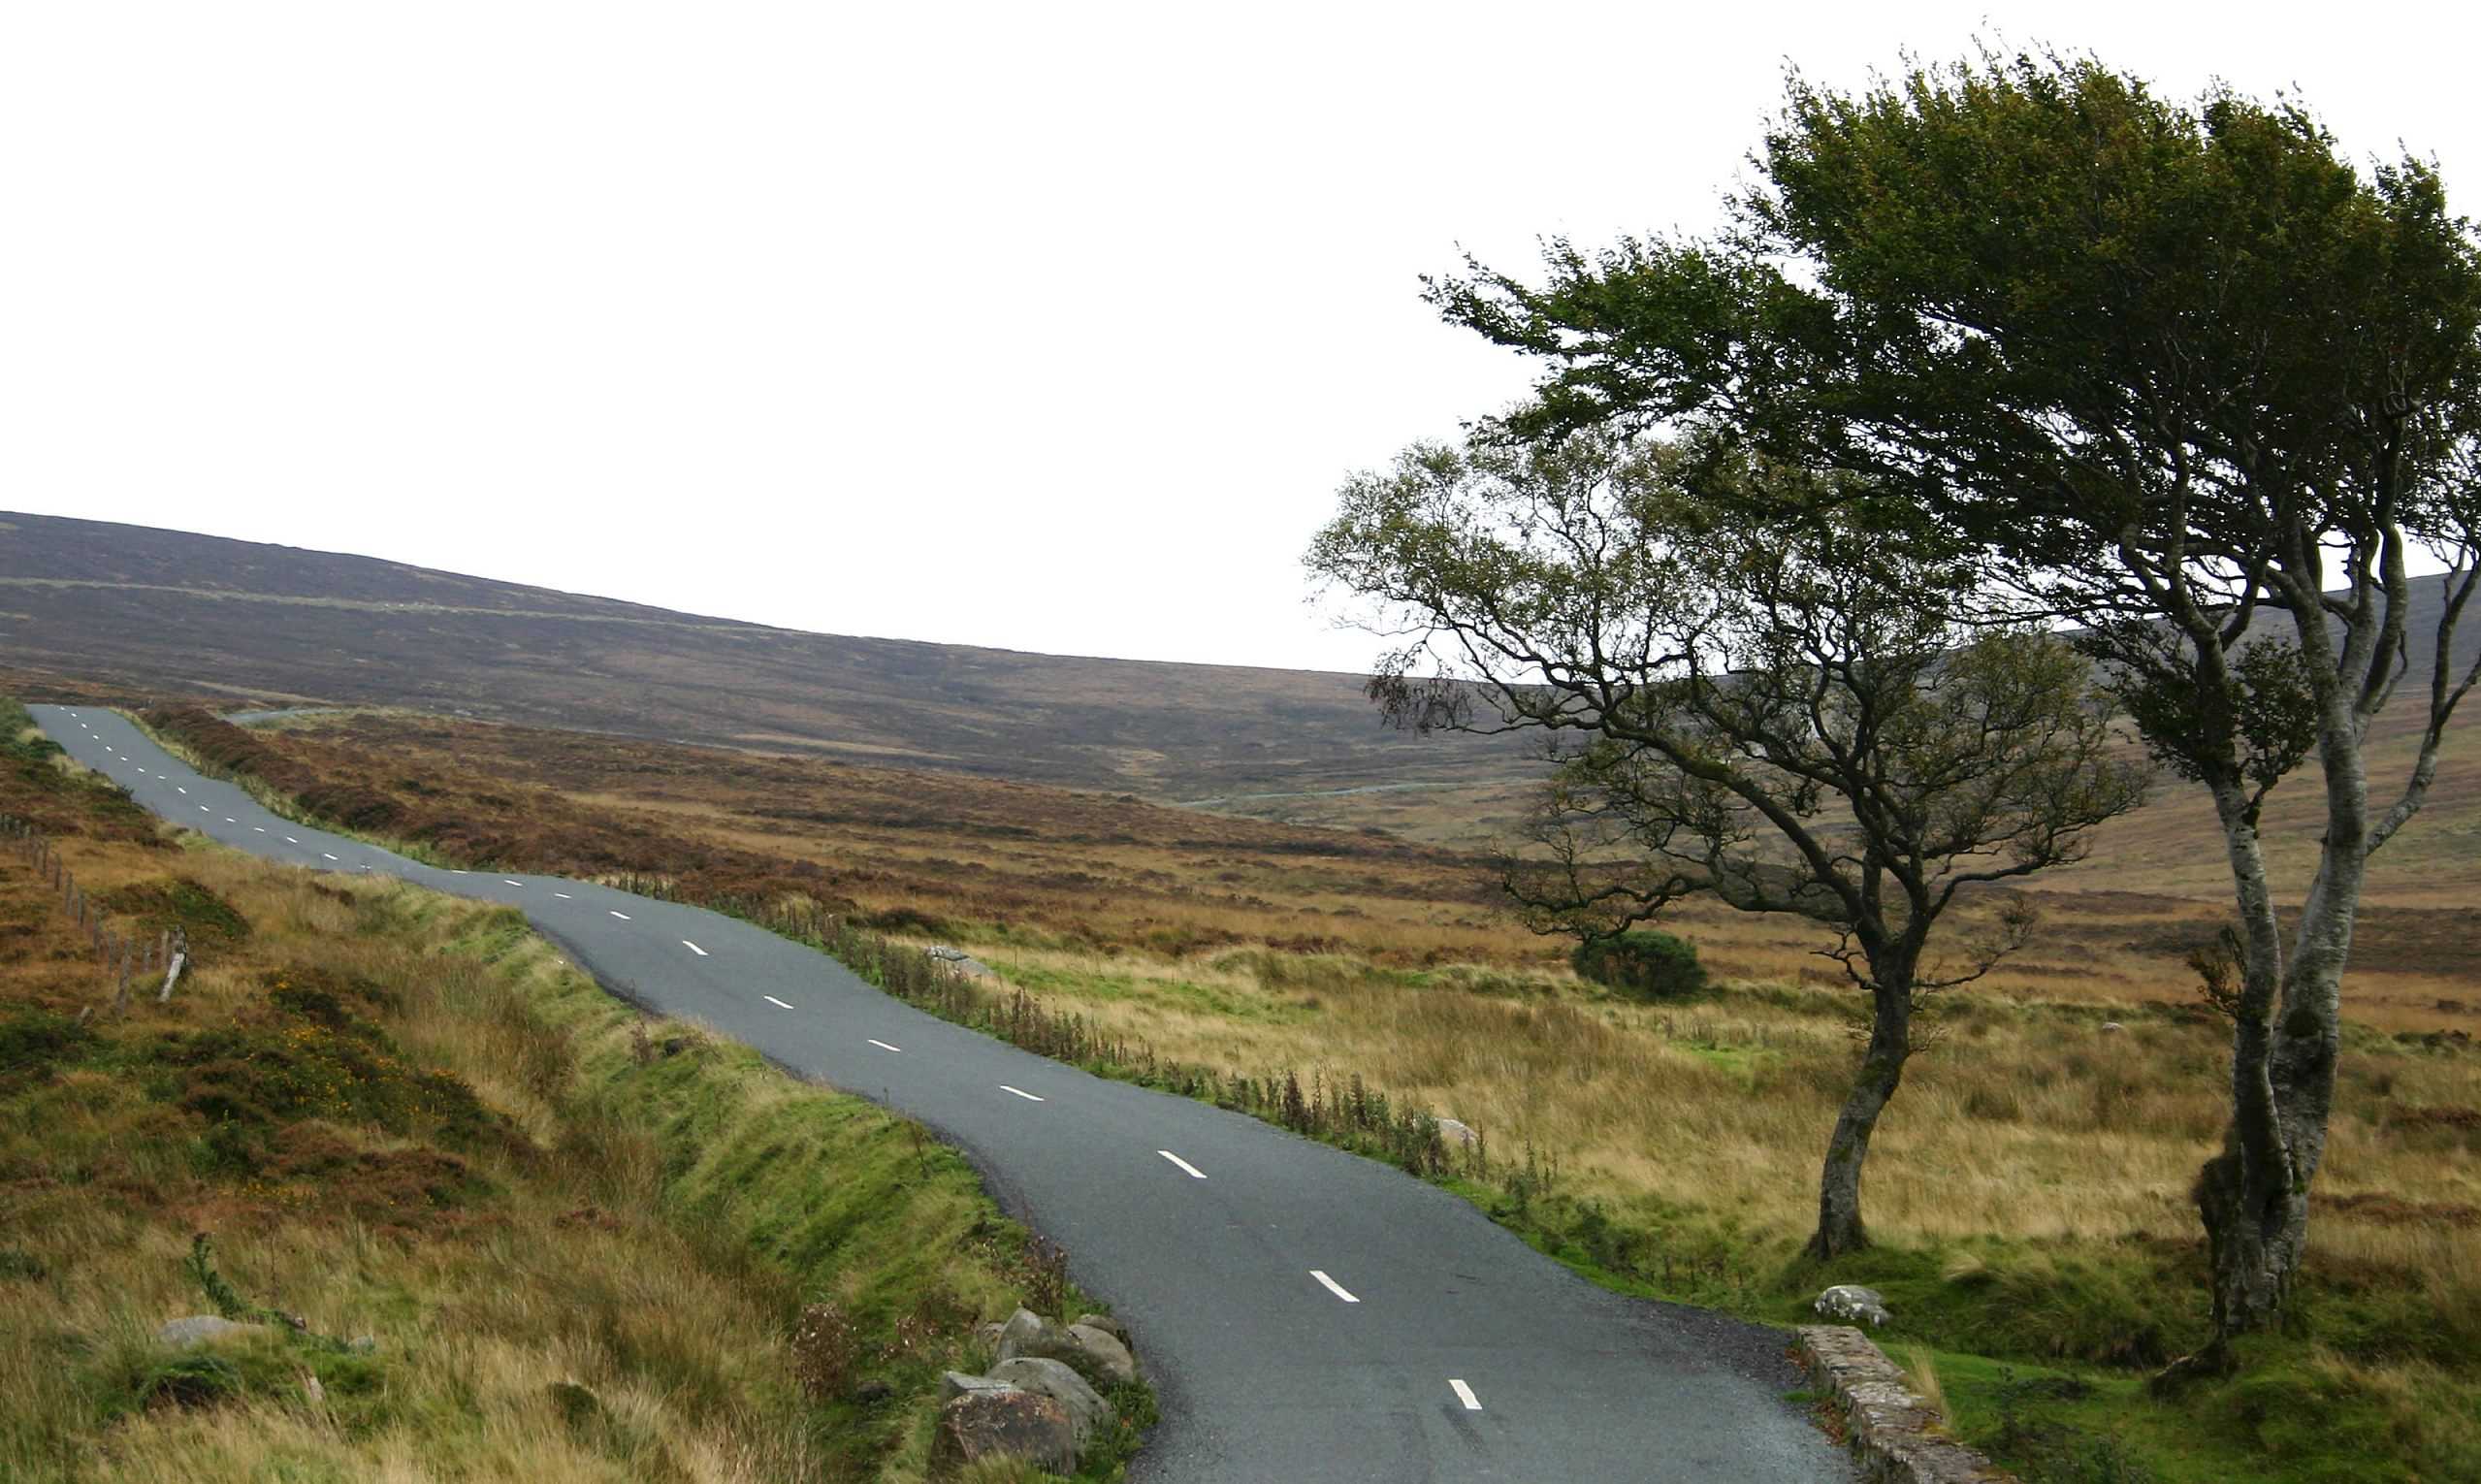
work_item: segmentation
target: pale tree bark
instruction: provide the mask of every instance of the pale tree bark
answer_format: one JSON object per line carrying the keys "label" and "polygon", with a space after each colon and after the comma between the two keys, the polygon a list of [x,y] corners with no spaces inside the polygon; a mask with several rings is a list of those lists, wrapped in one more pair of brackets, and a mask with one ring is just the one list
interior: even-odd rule
{"label": "pale tree bark", "polygon": [[1861,1180],[1869,1145],[1882,1113],[1895,1094],[1914,1048],[1911,1035],[1913,1005],[1909,988],[1899,990],[1882,986],[1875,990],[1871,1037],[1861,1065],[1833,1128],[1822,1166],[1817,1227],[1805,1250],[1812,1257],[1823,1261],[1867,1246],[1868,1238],[1861,1212]]}

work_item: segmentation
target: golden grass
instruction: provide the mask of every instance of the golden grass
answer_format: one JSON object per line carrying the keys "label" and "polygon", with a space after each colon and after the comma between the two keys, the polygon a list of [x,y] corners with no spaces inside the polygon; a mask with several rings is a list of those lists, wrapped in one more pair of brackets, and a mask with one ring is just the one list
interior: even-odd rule
{"label": "golden grass", "polygon": [[[1501,1156],[1525,1145],[1555,1154],[1577,1192],[1623,1208],[1652,1201],[1736,1214],[1755,1230],[1803,1236],[1813,1215],[1818,1163],[1856,1056],[1853,996],[1812,985],[1752,985],[1676,1009],[1613,1002],[1557,972],[1390,974],[1346,959],[1242,951],[1189,960],[1016,948],[995,940],[974,950],[1008,979],[1166,1058],[1232,1073],[1359,1074],[1384,1092],[1480,1128]],[[2192,1241],[2198,1233],[2186,1191],[2223,1128],[2220,1027],[2125,1007],[2118,1031],[2099,1009],[1958,993],[1945,1000],[1873,1146],[1864,1205],[1874,1233],[1898,1244],[1998,1239],[2021,1242]],[[2313,1225],[2316,1251],[2335,1265],[2376,1263],[2428,1274],[2444,1303],[2481,1303],[2481,1164],[2471,1144],[2400,1121],[2403,1108],[2481,1109],[2481,1054],[2358,1038],[2319,1190],[2334,1205]]]}

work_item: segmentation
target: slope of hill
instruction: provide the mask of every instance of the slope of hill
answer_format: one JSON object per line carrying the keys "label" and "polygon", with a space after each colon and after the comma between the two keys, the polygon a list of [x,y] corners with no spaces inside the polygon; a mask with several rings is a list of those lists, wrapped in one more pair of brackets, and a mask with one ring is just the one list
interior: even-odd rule
{"label": "slope of hill", "polygon": [[12,513],[0,517],[0,643],[16,666],[84,681],[282,704],[398,705],[493,720],[865,758],[908,766],[1173,797],[1485,780],[1523,772],[1522,749],[1476,739],[1413,739],[1381,726],[1355,675],[1085,659],[895,640],[814,634],[428,570],[390,562],[93,521]]}

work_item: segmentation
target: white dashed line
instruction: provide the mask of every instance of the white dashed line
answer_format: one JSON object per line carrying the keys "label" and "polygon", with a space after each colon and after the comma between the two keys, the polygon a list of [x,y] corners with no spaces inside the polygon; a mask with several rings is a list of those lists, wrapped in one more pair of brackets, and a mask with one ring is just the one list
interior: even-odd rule
{"label": "white dashed line", "polygon": [[301,842],[295,837],[286,836],[285,839],[287,843],[300,844]]}
{"label": "white dashed line", "polygon": [[1460,1400],[1466,1409],[1476,1411],[1483,1409],[1472,1390],[1465,1380],[1451,1377],[1449,1384]]}
{"label": "white dashed line", "polygon": [[322,853],[324,858],[333,861],[338,861],[339,857],[332,854]]}
{"label": "white dashed line", "polygon": [[1310,1275],[1344,1303],[1351,1304],[1359,1304],[1358,1298],[1345,1289],[1323,1271],[1313,1270]]}
{"label": "white dashed line", "polygon": [[203,804],[199,806],[200,812],[211,812],[210,807]]}
{"label": "white dashed line", "polygon": [[1201,1179],[1207,1178],[1204,1173],[1188,1162],[1168,1150],[1157,1150],[1158,1154],[1194,1178]]}
{"label": "white dashed line", "polygon": [[869,1044],[890,1051],[902,1051],[900,1048],[875,1038],[866,1038]]}
{"label": "white dashed line", "polygon": [[503,878],[503,884],[522,887],[524,884],[515,880]]}
{"label": "white dashed line", "polygon": [[185,795],[187,791],[185,788],[186,787],[177,786],[177,790],[181,794]]}
{"label": "white dashed line", "polygon": [[1007,1084],[1001,1084],[1003,1090],[1026,1100],[1040,1103],[1047,1100],[1042,1097]]}
{"label": "white dashed line", "polygon": [[254,832],[264,833],[269,832],[266,826],[254,826]]}
{"label": "white dashed line", "polygon": [[556,898],[566,900],[567,899],[573,899],[569,893],[556,891],[553,893]]}
{"label": "white dashed line", "polygon": [[610,910],[609,915],[622,920],[632,920],[628,915],[617,910]]}
{"label": "white dashed line", "polygon": [[226,823],[237,823],[237,820],[232,817],[224,817],[223,822]]}
{"label": "white dashed line", "polygon": [[693,942],[685,939],[681,943],[698,956],[709,956],[708,952]]}
{"label": "white dashed line", "polygon": [[788,1010],[791,1010],[795,1007],[771,995],[765,995],[761,997],[778,1007]]}

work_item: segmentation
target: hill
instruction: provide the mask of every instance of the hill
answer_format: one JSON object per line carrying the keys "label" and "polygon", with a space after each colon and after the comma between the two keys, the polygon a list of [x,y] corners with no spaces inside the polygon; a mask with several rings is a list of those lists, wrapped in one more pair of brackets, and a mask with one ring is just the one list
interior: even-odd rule
{"label": "hill", "polygon": [[0,644],[21,669],[150,692],[215,695],[241,704],[392,706],[529,725],[810,754],[1168,798],[1472,782],[1521,774],[1523,749],[1474,738],[1416,739],[1382,727],[1357,675],[1117,661],[797,631],[430,570],[385,561],[86,520],[0,514]]}

